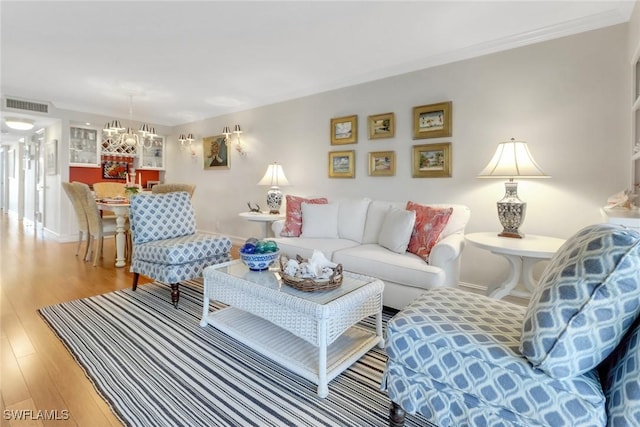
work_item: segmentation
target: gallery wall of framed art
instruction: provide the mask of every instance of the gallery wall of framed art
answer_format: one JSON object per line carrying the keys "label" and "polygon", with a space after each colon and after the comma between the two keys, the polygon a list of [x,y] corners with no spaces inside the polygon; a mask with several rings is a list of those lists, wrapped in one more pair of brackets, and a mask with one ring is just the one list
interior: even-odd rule
{"label": "gallery wall of framed art", "polygon": [[[385,150],[367,151],[367,176],[378,177],[392,177],[399,173],[409,173],[412,178],[440,178],[452,176],[452,143],[448,141],[416,145],[409,144],[405,141],[395,141],[397,125],[395,112],[368,115],[366,120],[367,138],[371,144],[386,144],[382,148],[390,148]],[[411,123],[400,123],[400,126],[410,126],[410,132],[413,140],[448,138],[453,135],[453,101],[445,101],[411,107]],[[330,118],[330,145],[358,144],[358,114]],[[357,165],[355,159],[357,149],[345,151],[329,151],[328,178],[355,178]],[[410,163],[396,165],[396,150],[408,150],[410,154]]]}

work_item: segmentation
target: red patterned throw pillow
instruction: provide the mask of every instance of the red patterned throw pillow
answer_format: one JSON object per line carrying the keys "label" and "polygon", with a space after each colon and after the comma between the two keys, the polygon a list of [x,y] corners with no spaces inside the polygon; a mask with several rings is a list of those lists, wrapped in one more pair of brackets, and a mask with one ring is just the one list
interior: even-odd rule
{"label": "red patterned throw pillow", "polygon": [[428,262],[430,252],[433,247],[438,242],[440,235],[448,222],[453,210],[452,208],[437,208],[419,204],[409,201],[406,207],[407,210],[412,210],[416,212],[416,218],[414,227],[407,250],[419,256]]}
{"label": "red patterned throw pillow", "polygon": [[280,235],[284,237],[299,237],[302,229],[302,220],[303,222],[301,204],[304,202],[310,204],[327,204],[328,200],[325,198],[308,199],[296,196],[286,195],[286,216],[285,223]]}

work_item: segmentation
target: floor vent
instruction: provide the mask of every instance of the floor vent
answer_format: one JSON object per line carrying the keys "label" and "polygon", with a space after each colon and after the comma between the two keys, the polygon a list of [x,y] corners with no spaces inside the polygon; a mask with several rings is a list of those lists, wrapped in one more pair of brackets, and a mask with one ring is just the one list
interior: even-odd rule
{"label": "floor vent", "polygon": [[5,98],[5,107],[24,111],[36,112],[48,114],[49,112],[49,105],[45,103],[41,103],[10,98]]}

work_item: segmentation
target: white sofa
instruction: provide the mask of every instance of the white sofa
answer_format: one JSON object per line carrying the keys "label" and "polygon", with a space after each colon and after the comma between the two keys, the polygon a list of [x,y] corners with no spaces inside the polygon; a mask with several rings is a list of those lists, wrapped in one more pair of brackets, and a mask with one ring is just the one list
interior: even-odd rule
{"label": "white sofa", "polygon": [[385,285],[383,300],[386,306],[401,309],[427,289],[441,287],[450,287],[458,285],[461,254],[464,247],[464,231],[470,217],[470,211],[467,206],[455,204],[423,204],[433,207],[452,207],[453,211],[435,246],[431,250],[428,263],[420,257],[408,252],[396,253],[378,244],[379,235],[387,213],[393,208],[405,209],[407,202],[392,202],[363,199],[342,199],[328,202],[338,204],[337,229],[337,237],[304,237],[305,219],[302,217],[303,233],[300,237],[281,237],[280,233],[284,226],[285,220],[276,221],[271,225],[275,238],[282,254],[292,257],[298,255],[307,258],[311,256],[314,250],[321,250],[327,258],[342,265],[345,270],[375,277],[384,281]]}

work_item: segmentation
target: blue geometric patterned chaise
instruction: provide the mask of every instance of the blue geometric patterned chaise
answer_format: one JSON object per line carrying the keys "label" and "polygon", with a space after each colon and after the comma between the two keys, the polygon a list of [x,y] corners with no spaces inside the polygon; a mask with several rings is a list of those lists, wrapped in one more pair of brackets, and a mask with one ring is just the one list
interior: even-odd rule
{"label": "blue geometric patterned chaise", "polygon": [[601,224],[584,228],[566,242],[554,256],[545,270],[527,308],[452,288],[435,289],[425,293],[396,315],[388,324],[386,346],[388,360],[382,383],[391,400],[390,426],[403,426],[405,413],[419,413],[439,427],[454,426],[640,426],[640,233],[611,224]]}
{"label": "blue geometric patterned chaise", "polygon": [[133,236],[132,260],[130,270],[134,274],[132,289],[136,290],[140,273],[159,282],[170,284],[172,301],[176,308],[179,300],[179,282],[201,277],[204,267],[230,260],[231,241],[226,237],[217,236],[196,232],[195,216],[188,192],[174,192],[163,194],[137,194],[131,198],[130,213],[130,225]]}

